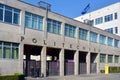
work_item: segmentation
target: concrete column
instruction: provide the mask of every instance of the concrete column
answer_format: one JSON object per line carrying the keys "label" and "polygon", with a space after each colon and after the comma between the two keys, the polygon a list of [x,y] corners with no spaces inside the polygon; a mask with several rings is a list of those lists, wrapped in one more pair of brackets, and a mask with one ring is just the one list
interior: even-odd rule
{"label": "concrete column", "polygon": [[64,42],[64,29],[65,31],[64,27],[65,29],[64,25],[66,24],[62,23],[61,26],[61,32],[62,42]]}
{"label": "concrete column", "polygon": [[120,56],[119,54],[118,64],[120,64]]}
{"label": "concrete column", "polygon": [[113,55],[113,60],[112,62],[115,66],[115,55]]}
{"label": "concrete column", "polygon": [[104,45],[108,45],[108,37],[106,37],[106,44]]}
{"label": "concrete column", "polygon": [[44,36],[44,40],[48,39],[47,38],[47,16],[48,18],[47,14],[48,15],[46,11],[46,16],[44,16],[43,21],[43,26]]}
{"label": "concrete column", "polygon": [[112,46],[114,46],[114,44],[115,40],[113,38]]}
{"label": "concrete column", "polygon": [[19,71],[18,72],[22,74],[23,74],[23,62],[24,50],[24,44],[22,43],[20,43],[19,48],[19,60],[18,69]]}
{"label": "concrete column", "polygon": [[64,76],[64,49],[62,48],[59,55],[60,63],[60,76]]}
{"label": "concrete column", "polygon": [[47,70],[46,65],[46,58],[47,60],[46,55],[46,49],[47,51],[46,46],[43,46],[41,53],[41,73],[43,77],[46,77],[46,68]]}
{"label": "concrete column", "polygon": [[25,34],[25,29],[24,25],[25,21],[25,11],[21,11],[20,24],[20,34],[23,35]]}
{"label": "concrete column", "polygon": [[88,45],[89,51],[91,50],[91,46],[90,37],[90,31],[88,31],[88,39],[87,37],[88,41]]}
{"label": "concrete column", "polygon": [[79,42],[79,27],[77,27],[76,30],[76,40],[78,44]]}
{"label": "concrete column", "polygon": [[108,54],[106,54],[106,64],[108,64]]}
{"label": "concrete column", "polygon": [[97,65],[97,73],[100,73],[100,53],[98,53],[97,56],[97,61],[96,59]]}
{"label": "concrete column", "polygon": [[100,34],[98,34],[98,39],[97,40],[99,44],[100,42]]}
{"label": "concrete column", "polygon": [[88,31],[88,41],[90,44],[90,31]]}
{"label": "concrete column", "polygon": [[90,53],[89,51],[86,57],[87,69],[87,74],[90,74]]}
{"label": "concrete column", "polygon": [[74,72],[75,70],[75,75],[78,75],[79,67],[79,51],[77,50],[74,55],[74,61],[75,67]]}

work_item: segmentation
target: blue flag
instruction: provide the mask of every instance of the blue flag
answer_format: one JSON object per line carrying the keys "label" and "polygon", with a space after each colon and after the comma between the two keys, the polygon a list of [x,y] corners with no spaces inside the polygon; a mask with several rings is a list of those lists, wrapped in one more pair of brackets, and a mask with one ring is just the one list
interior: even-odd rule
{"label": "blue flag", "polygon": [[90,2],[84,9],[81,13],[82,15],[87,13],[87,12],[90,8]]}

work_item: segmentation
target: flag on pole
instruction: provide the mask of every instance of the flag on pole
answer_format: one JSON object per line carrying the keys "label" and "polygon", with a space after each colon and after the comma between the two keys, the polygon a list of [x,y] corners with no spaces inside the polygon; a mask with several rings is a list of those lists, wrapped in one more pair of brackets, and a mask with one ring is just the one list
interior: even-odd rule
{"label": "flag on pole", "polygon": [[87,13],[87,12],[90,8],[90,2],[84,9],[81,13],[82,15]]}

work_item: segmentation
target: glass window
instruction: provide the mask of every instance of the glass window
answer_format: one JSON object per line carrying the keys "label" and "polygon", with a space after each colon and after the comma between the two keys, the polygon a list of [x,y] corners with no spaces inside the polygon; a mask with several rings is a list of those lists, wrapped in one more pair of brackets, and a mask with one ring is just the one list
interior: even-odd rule
{"label": "glass window", "polygon": [[12,25],[12,8],[7,6],[5,8],[5,22],[11,23]]}
{"label": "glass window", "polygon": [[11,24],[15,24],[19,25],[20,23],[20,10],[14,8],[4,5],[0,4],[0,21],[6,22]]}
{"label": "glass window", "polygon": [[0,58],[2,58],[2,42],[0,42]]}
{"label": "glass window", "polygon": [[117,19],[118,15],[117,17],[117,13],[114,13],[114,18]]}
{"label": "glass window", "polygon": [[76,36],[76,27],[71,25],[65,24],[65,36],[71,37],[75,38]]}
{"label": "glass window", "polygon": [[29,28],[32,28],[32,22],[31,24],[32,20],[31,22],[32,18],[31,20],[32,16],[31,14],[26,12],[25,15],[25,26]]}
{"label": "glass window", "polygon": [[118,27],[115,27],[115,34],[118,34]]}
{"label": "glass window", "polygon": [[116,55],[115,58],[115,63],[119,63],[119,56]]}
{"label": "glass window", "polygon": [[113,46],[113,38],[108,37],[108,46]]}
{"label": "glass window", "polygon": [[43,30],[43,17],[40,17],[39,15],[38,20],[38,24],[37,29],[39,30]]}
{"label": "glass window", "polygon": [[61,22],[59,22],[58,25],[58,33],[62,34],[61,33]]}
{"label": "glass window", "polygon": [[90,26],[94,26],[94,20],[89,20],[88,23]]}
{"label": "glass window", "polygon": [[90,41],[93,42],[98,42],[98,34],[94,32],[90,32]]}
{"label": "glass window", "polygon": [[12,59],[18,59],[18,48],[17,47],[13,47],[12,50]]}
{"label": "glass window", "polygon": [[0,21],[3,21],[3,6],[4,5],[0,4]]}
{"label": "glass window", "polygon": [[113,34],[113,28],[109,28],[107,29],[104,30],[106,31]]}
{"label": "glass window", "polygon": [[106,44],[106,36],[102,35],[100,35],[100,43],[102,44]]}
{"label": "glass window", "polygon": [[16,24],[20,24],[20,10],[14,9],[14,13],[13,17],[14,15],[13,19],[13,23]]}
{"label": "glass window", "polygon": [[106,57],[106,55],[104,54],[100,54],[100,61],[101,63],[105,63]]}
{"label": "glass window", "polygon": [[19,45],[15,43],[13,43],[12,46],[12,59],[18,59],[19,54],[18,50],[19,51],[18,45],[19,47]]}
{"label": "glass window", "polygon": [[113,19],[113,14],[111,14],[104,17],[105,22],[112,21]]}
{"label": "glass window", "polygon": [[115,39],[114,42],[114,47],[119,47],[119,40]]}
{"label": "glass window", "polygon": [[49,18],[47,21],[47,30],[48,32],[52,32],[53,30],[52,26],[52,22]]}
{"label": "glass window", "polygon": [[19,51],[18,53],[19,50],[19,46],[18,48],[19,45],[15,43],[5,42],[0,42],[0,58],[7,59],[18,59],[19,55]]}
{"label": "glass window", "polygon": [[65,25],[65,35],[68,36],[69,36],[69,31],[70,33],[69,29],[69,26],[67,25]]}
{"label": "glass window", "polygon": [[32,15],[32,28],[35,29],[33,28],[37,29],[37,16],[36,15]]}
{"label": "glass window", "polygon": [[113,61],[113,56],[112,55],[108,55],[108,63],[112,63]]}
{"label": "glass window", "polygon": [[88,40],[88,30],[82,29],[80,27],[79,32],[79,39],[84,40]]}
{"label": "glass window", "polygon": [[47,21],[47,31],[53,33],[57,34],[61,34],[61,22],[55,20],[49,19]]}
{"label": "glass window", "polygon": [[34,29],[39,30],[43,30],[43,17],[33,14],[26,12],[25,13],[25,27]]}
{"label": "glass window", "polygon": [[0,21],[3,21],[3,9],[0,9]]}
{"label": "glass window", "polygon": [[96,19],[95,18],[95,23],[96,25],[99,24],[103,23],[103,17],[101,17]]}
{"label": "glass window", "polygon": [[10,59],[11,55],[11,44],[6,42],[4,44],[3,50],[4,48],[3,54],[3,58]]}
{"label": "glass window", "polygon": [[2,9],[4,5],[2,4],[0,4],[0,9]]}

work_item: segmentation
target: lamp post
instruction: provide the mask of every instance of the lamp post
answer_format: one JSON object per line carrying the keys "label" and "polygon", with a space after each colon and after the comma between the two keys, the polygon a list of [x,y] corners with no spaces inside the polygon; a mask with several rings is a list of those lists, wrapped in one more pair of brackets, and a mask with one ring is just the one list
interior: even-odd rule
{"label": "lamp post", "polygon": [[51,9],[51,4],[48,3],[43,1],[38,2],[38,4],[40,5],[38,6],[44,9],[46,9],[46,21],[48,17],[48,11],[52,10]]}
{"label": "lamp post", "polygon": [[45,16],[46,14],[44,21],[44,41],[43,39],[44,43],[43,51],[41,51],[45,54],[41,54],[41,59],[40,57],[41,61],[41,75],[39,76],[43,77],[46,77],[47,75],[48,69],[47,71],[46,59],[47,55],[46,52],[46,48],[47,42],[46,44],[47,34],[47,23],[48,15],[48,11],[52,10],[51,9],[51,4],[50,4],[46,2],[41,1],[39,2],[38,3],[39,7],[45,9],[46,11]]}

